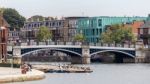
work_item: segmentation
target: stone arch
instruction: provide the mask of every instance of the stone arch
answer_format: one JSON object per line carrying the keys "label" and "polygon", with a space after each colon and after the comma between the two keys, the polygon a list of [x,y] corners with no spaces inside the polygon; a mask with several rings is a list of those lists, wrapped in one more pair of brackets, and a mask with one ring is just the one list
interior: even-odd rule
{"label": "stone arch", "polygon": [[47,50],[49,49],[59,51],[66,53],[66,52],[74,54],[81,57],[82,55],[76,52],[69,50],[63,49],[59,49],[55,48],[57,49],[53,48],[49,48],[45,49],[41,49],[35,50],[25,53],[21,55],[22,57],[28,54],[32,53],[36,51]]}
{"label": "stone arch", "polygon": [[129,53],[123,51],[115,50],[103,50],[101,51],[95,52],[89,55],[91,55],[91,56],[99,53],[108,52],[114,52],[124,54],[130,57],[135,58],[135,56]]}

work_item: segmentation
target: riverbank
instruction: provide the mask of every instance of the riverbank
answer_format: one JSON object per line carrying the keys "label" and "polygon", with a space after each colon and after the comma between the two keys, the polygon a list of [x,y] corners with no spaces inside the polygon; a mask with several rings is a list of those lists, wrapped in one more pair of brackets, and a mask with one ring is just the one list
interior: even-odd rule
{"label": "riverbank", "polygon": [[14,68],[0,67],[0,83],[4,83],[15,82],[21,82],[26,81],[39,80],[45,78],[45,73],[37,70],[33,69],[25,74],[21,74],[21,70],[18,68]]}

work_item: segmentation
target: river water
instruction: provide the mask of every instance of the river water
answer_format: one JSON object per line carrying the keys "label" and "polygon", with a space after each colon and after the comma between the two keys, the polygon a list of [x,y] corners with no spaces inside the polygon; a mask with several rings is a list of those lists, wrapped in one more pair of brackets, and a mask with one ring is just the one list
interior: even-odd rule
{"label": "river water", "polygon": [[93,70],[93,72],[91,73],[48,73],[46,74],[46,78],[42,80],[34,81],[23,82],[15,83],[12,84],[150,84],[150,64],[102,64],[98,63],[100,64],[91,64],[86,66],[90,66]]}

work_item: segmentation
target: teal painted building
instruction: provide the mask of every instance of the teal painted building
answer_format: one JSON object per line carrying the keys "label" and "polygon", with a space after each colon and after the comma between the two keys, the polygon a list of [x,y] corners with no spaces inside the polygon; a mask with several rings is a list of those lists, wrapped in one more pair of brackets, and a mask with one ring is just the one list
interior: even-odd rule
{"label": "teal painted building", "polygon": [[105,16],[101,16],[99,17],[90,17],[86,18],[78,19],[77,24],[77,33],[81,33],[86,37],[86,41],[91,43],[95,43],[99,42],[100,37],[101,33],[105,31],[106,30],[106,26],[114,24],[129,23],[135,21],[139,21],[146,20],[146,17],[111,17]]}

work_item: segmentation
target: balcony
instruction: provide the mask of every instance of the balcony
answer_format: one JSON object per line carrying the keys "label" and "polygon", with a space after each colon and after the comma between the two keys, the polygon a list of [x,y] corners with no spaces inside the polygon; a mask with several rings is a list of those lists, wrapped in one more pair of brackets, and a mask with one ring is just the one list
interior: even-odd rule
{"label": "balcony", "polygon": [[150,38],[150,34],[142,34],[141,33],[140,38]]}

